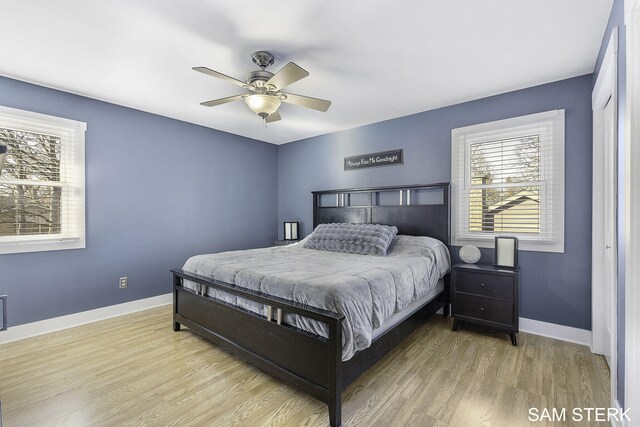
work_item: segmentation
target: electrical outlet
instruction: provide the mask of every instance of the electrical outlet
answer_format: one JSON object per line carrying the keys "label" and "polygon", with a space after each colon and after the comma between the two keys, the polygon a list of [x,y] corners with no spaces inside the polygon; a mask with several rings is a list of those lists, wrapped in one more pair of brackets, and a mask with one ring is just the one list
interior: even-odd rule
{"label": "electrical outlet", "polygon": [[128,284],[128,278],[126,277],[121,277],[119,280],[119,288],[122,289],[127,288]]}

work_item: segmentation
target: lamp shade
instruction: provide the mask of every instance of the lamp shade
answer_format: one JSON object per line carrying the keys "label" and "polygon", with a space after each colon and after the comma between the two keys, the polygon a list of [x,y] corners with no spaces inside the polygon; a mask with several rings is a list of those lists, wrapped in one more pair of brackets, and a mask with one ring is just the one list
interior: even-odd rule
{"label": "lamp shade", "polygon": [[284,222],[284,240],[298,240],[298,222]]}
{"label": "lamp shade", "polygon": [[273,113],[278,109],[281,104],[281,100],[274,96],[262,94],[255,94],[253,95],[247,96],[244,100],[251,110],[259,116],[265,118],[269,115]]}

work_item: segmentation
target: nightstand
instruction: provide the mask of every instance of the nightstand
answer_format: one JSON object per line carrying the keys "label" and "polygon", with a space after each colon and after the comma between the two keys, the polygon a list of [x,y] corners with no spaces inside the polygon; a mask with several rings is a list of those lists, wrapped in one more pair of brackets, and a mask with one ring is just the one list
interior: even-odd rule
{"label": "nightstand", "polygon": [[459,330],[460,323],[471,323],[497,330],[504,331],[510,334],[512,344],[517,347],[517,339],[516,335],[519,331],[519,271],[500,268],[491,265],[475,264],[456,264],[452,269],[451,297],[452,313],[454,320],[453,331]]}
{"label": "nightstand", "polygon": [[274,246],[286,246],[299,242],[299,240],[275,240],[274,242]]}

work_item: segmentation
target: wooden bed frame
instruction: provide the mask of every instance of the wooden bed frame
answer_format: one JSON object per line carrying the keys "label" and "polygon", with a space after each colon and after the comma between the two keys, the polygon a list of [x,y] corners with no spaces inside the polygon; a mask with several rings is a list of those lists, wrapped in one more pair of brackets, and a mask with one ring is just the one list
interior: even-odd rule
{"label": "wooden bed frame", "polygon": [[[179,332],[181,324],[261,369],[328,404],[330,425],[336,427],[341,425],[342,391],[369,368],[394,348],[426,320],[443,307],[445,317],[449,315],[449,275],[445,276],[445,289],[429,302],[417,309],[406,319],[372,341],[371,346],[356,353],[350,360],[342,362],[342,327],[343,315],[305,305],[179,270],[171,270],[173,274],[174,311],[173,330]],[[449,245],[449,183],[332,190],[313,192],[313,225],[336,222],[388,224],[397,226],[400,234],[434,237]],[[273,313],[278,311],[297,314],[328,324],[328,338],[318,336],[212,298],[205,295],[207,286],[272,307]],[[439,200],[434,204],[412,204],[411,200],[424,192],[437,192]],[[399,197],[399,204],[381,205],[383,196]],[[184,278],[197,283],[199,288],[195,292],[183,287]],[[322,206],[328,197],[332,199],[332,206]],[[351,205],[350,200],[360,198],[359,205]]]}

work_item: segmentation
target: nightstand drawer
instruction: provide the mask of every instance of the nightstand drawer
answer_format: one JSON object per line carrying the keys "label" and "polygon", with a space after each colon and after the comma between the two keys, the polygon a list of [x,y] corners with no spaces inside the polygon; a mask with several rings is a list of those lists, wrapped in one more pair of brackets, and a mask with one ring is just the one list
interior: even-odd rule
{"label": "nightstand drawer", "polygon": [[455,298],[454,315],[464,316],[477,319],[494,322],[506,325],[513,325],[513,303],[489,298],[466,294],[456,293]]}
{"label": "nightstand drawer", "polygon": [[461,292],[469,293],[484,296],[488,296],[512,301],[514,299],[513,278],[509,276],[492,275],[465,271],[456,271],[456,277],[455,290]]}

